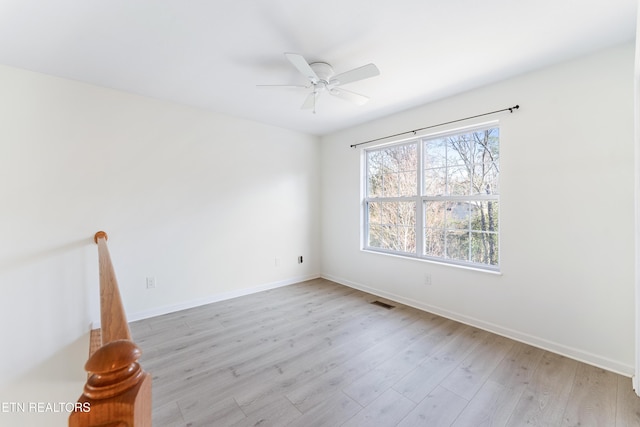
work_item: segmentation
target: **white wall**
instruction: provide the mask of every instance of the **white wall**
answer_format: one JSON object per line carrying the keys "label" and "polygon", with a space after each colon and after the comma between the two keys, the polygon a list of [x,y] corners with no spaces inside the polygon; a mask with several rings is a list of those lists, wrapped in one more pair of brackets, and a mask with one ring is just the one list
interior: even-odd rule
{"label": "white wall", "polygon": [[[633,84],[634,45],[625,45],[460,95],[322,138],[321,150],[322,222],[322,270],[325,277],[484,328],[628,375],[634,373],[634,197]],[[522,106],[518,112],[499,115],[501,130],[501,275],[426,262],[360,251],[360,172],[361,150],[348,148],[350,144],[515,105]],[[425,286],[424,274],[432,275],[432,286]]]}
{"label": "white wall", "polygon": [[[96,230],[107,230],[112,257],[129,320],[318,276],[320,271],[318,240],[319,147],[316,137],[177,105],[6,67],[0,67],[0,329],[2,340],[0,359],[0,401],[76,401],[85,378],[82,369],[88,349],[87,334],[91,321],[98,319],[98,291],[97,249],[92,239]],[[155,276],[158,288],[146,290],[145,277]],[[297,264],[298,255],[304,255],[304,264]]]}

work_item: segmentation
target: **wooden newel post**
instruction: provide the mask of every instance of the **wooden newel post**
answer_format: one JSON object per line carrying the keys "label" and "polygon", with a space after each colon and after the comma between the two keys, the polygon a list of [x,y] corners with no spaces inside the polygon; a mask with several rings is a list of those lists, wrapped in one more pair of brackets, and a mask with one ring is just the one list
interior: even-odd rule
{"label": "wooden newel post", "polygon": [[97,343],[100,347],[91,355],[85,365],[85,370],[90,374],[83,391],[69,420],[69,427],[152,427],[151,375],[143,371],[138,362],[141,352],[137,345],[132,341],[114,270],[106,243],[108,237],[104,231],[98,231],[93,238],[98,246],[100,283],[101,342]]}
{"label": "wooden newel post", "polygon": [[117,340],[106,344],[96,351],[89,359],[85,365],[85,369],[90,375],[75,411],[69,418],[69,427],[109,426],[136,427],[151,427],[151,376],[142,370],[137,361],[141,354],[140,350],[133,342],[126,340]]}

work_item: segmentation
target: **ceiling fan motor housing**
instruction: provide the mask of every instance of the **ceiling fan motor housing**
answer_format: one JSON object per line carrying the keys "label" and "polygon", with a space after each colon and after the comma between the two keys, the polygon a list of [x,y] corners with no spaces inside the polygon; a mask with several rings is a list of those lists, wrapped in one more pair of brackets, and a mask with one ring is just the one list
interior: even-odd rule
{"label": "ceiling fan motor housing", "polygon": [[324,88],[329,84],[331,77],[335,74],[333,69],[331,65],[327,63],[323,62],[315,62],[308,64],[311,68],[316,74],[319,79],[318,83],[315,84],[322,88]]}

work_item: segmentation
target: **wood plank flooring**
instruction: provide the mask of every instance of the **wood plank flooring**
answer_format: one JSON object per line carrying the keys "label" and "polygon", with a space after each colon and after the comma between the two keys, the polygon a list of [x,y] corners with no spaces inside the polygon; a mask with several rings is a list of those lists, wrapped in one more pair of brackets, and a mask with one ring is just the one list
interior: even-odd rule
{"label": "wood plank flooring", "polygon": [[[425,312],[382,299],[323,279],[318,279],[132,323],[132,336],[144,352],[140,362],[153,378],[153,426],[301,426],[362,426],[373,427],[396,426],[584,426],[605,427],[640,426],[640,400],[632,390],[631,379]],[[392,303],[396,308],[388,309],[370,303],[376,300]]]}

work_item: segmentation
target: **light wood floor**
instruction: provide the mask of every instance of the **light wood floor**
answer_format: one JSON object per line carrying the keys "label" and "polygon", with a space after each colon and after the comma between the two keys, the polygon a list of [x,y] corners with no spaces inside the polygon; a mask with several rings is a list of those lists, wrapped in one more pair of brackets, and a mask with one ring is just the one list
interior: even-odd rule
{"label": "light wood floor", "polygon": [[153,377],[153,426],[368,426],[551,426],[640,426],[640,400],[633,392],[628,378],[431,314],[394,303],[395,308],[387,309],[369,303],[380,298],[321,279],[302,283],[132,323],[132,335],[143,351],[142,365]]}

